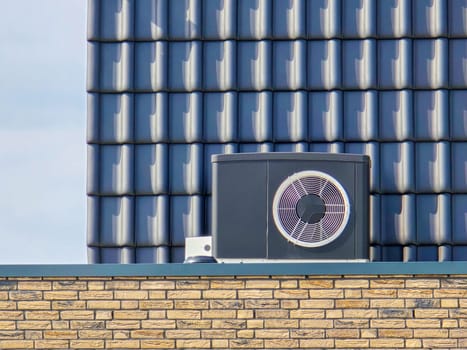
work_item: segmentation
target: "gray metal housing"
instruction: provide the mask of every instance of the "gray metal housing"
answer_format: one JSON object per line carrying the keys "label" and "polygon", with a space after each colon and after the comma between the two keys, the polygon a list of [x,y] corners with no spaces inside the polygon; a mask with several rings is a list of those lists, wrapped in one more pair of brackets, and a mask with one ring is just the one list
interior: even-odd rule
{"label": "gray metal housing", "polygon": [[[213,156],[213,193],[212,214],[213,254],[217,259],[252,260],[268,259],[273,260],[313,259],[318,260],[364,260],[369,258],[369,235],[368,231],[369,221],[368,207],[369,195],[369,160],[367,156],[346,154],[306,153],[246,153],[244,154],[222,155]],[[335,178],[343,187],[349,197],[351,207],[349,221],[341,235],[334,241],[324,246],[312,248],[303,247],[291,243],[282,236],[274,222],[272,212],[273,199],[277,190],[283,181],[293,174],[305,170],[311,170],[323,172]]]}
{"label": "gray metal housing", "polygon": [[159,263],[184,261],[184,238],[211,234],[211,154],[255,152],[319,152],[368,154],[372,160],[370,175],[370,229],[371,261],[442,261],[467,259],[467,122],[467,0],[88,0],[88,133],[88,220],[87,237],[89,263]]}

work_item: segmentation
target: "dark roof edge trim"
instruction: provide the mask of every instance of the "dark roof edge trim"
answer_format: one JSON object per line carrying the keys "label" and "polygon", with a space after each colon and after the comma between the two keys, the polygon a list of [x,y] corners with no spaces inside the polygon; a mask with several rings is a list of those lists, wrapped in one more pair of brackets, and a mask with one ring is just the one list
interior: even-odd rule
{"label": "dark roof edge trim", "polygon": [[352,263],[252,263],[230,264],[103,264],[59,265],[0,265],[0,277],[74,277],[145,276],[244,276],[267,275],[364,275],[444,275],[467,274],[467,262],[386,262]]}

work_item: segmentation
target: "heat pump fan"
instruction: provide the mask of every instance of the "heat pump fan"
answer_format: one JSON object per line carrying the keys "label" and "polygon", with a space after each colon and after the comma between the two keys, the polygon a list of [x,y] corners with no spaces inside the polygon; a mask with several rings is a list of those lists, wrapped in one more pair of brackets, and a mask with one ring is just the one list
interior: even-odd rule
{"label": "heat pump fan", "polygon": [[281,234],[288,240],[297,245],[305,247],[319,247],[330,243],[339,237],[348,223],[350,211],[349,199],[345,190],[336,179],[324,172],[309,170],[296,173],[286,179],[280,186],[275,195],[272,208],[274,221]]}
{"label": "heat pump fan", "polygon": [[368,240],[369,160],[367,156],[360,155],[317,153],[244,153],[246,154],[213,155],[212,237],[213,253],[218,261],[311,260],[368,260]]}

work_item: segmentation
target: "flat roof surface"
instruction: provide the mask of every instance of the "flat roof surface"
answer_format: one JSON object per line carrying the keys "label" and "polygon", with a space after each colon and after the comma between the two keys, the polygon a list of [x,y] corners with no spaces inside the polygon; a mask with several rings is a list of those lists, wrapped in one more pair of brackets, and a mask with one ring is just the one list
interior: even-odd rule
{"label": "flat roof surface", "polygon": [[64,277],[75,276],[79,277],[92,276],[244,276],[267,275],[291,276],[310,275],[398,275],[402,274],[413,275],[438,275],[467,274],[467,262],[456,262],[375,262],[358,263],[346,262],[312,263],[241,263],[229,264],[225,263],[191,264],[91,264],[67,265],[0,265],[0,277]]}

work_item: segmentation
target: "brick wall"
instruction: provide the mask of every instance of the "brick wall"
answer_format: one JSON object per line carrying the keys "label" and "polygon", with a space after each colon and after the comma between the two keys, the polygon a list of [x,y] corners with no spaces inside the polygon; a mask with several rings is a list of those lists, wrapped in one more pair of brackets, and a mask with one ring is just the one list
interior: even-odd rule
{"label": "brick wall", "polygon": [[0,349],[113,349],[203,348],[208,349],[241,348],[346,348],[414,348],[467,348],[467,276],[417,276],[402,275],[398,276],[303,276],[273,277],[267,276],[245,277],[182,277],[22,278],[0,278]]}

